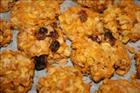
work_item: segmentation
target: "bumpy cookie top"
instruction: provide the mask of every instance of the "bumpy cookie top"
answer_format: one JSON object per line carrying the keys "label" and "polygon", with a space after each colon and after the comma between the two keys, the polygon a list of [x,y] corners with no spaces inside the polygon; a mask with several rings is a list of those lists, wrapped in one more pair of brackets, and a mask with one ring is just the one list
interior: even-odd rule
{"label": "bumpy cookie top", "polygon": [[76,67],[80,69],[83,73],[87,73],[90,74],[92,79],[97,82],[101,80],[102,79],[111,77],[114,72],[118,73],[118,74],[122,75],[128,72],[128,71],[130,67],[130,60],[128,56],[127,51],[125,49],[124,45],[118,41],[117,40],[113,46],[107,42],[101,42],[99,43],[94,41],[90,39],[86,39],[82,38],[82,39],[75,40],[72,44],[72,56],[71,54],[72,61]]}
{"label": "bumpy cookie top", "polygon": [[100,13],[102,13],[108,6],[113,5],[114,0],[76,0],[77,2],[78,3],[82,5],[83,6],[91,8],[95,10]]}
{"label": "bumpy cookie top", "polygon": [[36,28],[34,27],[29,29],[25,29],[25,31],[20,31],[18,35],[18,49],[25,52],[28,56],[33,57],[38,57],[36,58],[43,56],[47,56],[47,58],[49,62],[50,63],[51,63],[55,60],[56,61],[60,61],[58,60],[64,59],[70,56],[70,49],[66,43],[66,41],[65,37],[62,32],[59,28],[55,27],[54,26],[58,25],[54,23],[50,25],[45,25],[36,27]]}
{"label": "bumpy cookie top", "polygon": [[33,79],[34,69],[34,65],[32,61],[32,60],[29,59],[24,53],[20,52],[19,51],[15,52],[9,50],[9,51],[0,52],[0,58],[1,56],[0,63],[0,92],[3,93],[27,93],[27,91],[31,88]]}
{"label": "bumpy cookie top", "polygon": [[82,76],[80,72],[76,69],[72,67],[52,67],[54,68],[50,68],[48,71],[48,75],[45,77],[40,78],[39,82],[37,86],[37,91],[38,89],[39,93],[47,93],[45,92],[50,93],[89,93],[89,85],[85,84],[82,80]]}
{"label": "bumpy cookie top", "polygon": [[55,19],[60,13],[60,6],[59,6],[62,0],[58,1],[60,0],[55,1],[57,0],[21,0],[17,1],[13,8],[11,12],[11,22],[13,23],[14,27],[22,29],[24,28],[28,28],[33,26],[37,26],[41,24],[41,25],[45,23],[45,24],[48,23],[48,24],[55,20]]}
{"label": "bumpy cookie top", "polygon": [[94,93],[111,93],[109,92],[114,93],[139,93],[140,91],[140,82],[138,81],[133,81],[129,82],[128,80],[123,80],[119,79],[121,80],[105,80],[101,86],[100,86],[98,91]]}
{"label": "bumpy cookie top", "polygon": [[74,7],[73,7],[64,12],[63,14],[59,16],[60,25],[63,31],[70,40],[76,40],[77,37],[83,37],[81,36],[91,35],[93,33],[97,33],[98,30],[99,32],[102,31],[102,24],[101,24],[99,19],[98,17],[98,13],[97,13],[86,8],[80,7],[81,6],[76,6]]}
{"label": "bumpy cookie top", "polygon": [[120,40],[124,43],[126,43],[130,40],[132,41],[136,41],[140,39],[140,7],[135,5],[132,0],[131,1],[133,2],[129,2],[129,0],[122,0],[118,6],[109,6],[104,12],[102,16],[103,17],[102,20],[104,27],[108,29],[112,32],[114,37],[119,40]]}
{"label": "bumpy cookie top", "polygon": [[9,44],[12,39],[12,34],[11,30],[10,25],[9,23],[5,21],[0,19],[0,47],[5,46],[9,45],[8,44],[8,42]]}

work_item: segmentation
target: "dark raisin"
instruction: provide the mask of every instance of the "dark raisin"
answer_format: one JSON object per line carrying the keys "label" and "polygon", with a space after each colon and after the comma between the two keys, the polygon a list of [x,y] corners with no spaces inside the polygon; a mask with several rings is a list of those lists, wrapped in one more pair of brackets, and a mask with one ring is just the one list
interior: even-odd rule
{"label": "dark raisin", "polygon": [[139,80],[140,78],[140,70],[139,72],[137,68],[136,76]]}
{"label": "dark raisin", "polygon": [[106,41],[107,41],[112,45],[114,45],[116,40],[110,31],[108,31],[104,33],[104,37]]}
{"label": "dark raisin", "polygon": [[52,52],[56,52],[59,48],[60,47],[60,43],[59,42],[55,40],[55,41],[52,42],[50,46],[50,48]]}
{"label": "dark raisin", "polygon": [[87,19],[88,15],[87,15],[86,11],[82,10],[78,13],[79,15],[80,21],[83,22],[87,21]]}
{"label": "dark raisin", "polygon": [[103,4],[102,4],[98,6],[98,10],[96,10],[100,13],[103,13],[106,8],[107,7]]}
{"label": "dark raisin", "polygon": [[91,40],[96,42],[99,43],[101,42],[101,40],[97,35],[94,35],[87,37],[91,39]]}
{"label": "dark raisin", "polygon": [[120,67],[118,65],[114,65],[114,67],[115,71],[119,69]]}
{"label": "dark raisin", "polygon": [[56,28],[57,26],[57,22],[54,22],[51,24],[53,28]]}
{"label": "dark raisin", "polygon": [[46,38],[48,31],[48,29],[44,27],[41,27],[35,35],[38,40],[44,40]]}
{"label": "dark raisin", "polygon": [[57,39],[59,37],[57,31],[53,30],[55,31],[50,32],[49,36],[53,39]]}
{"label": "dark raisin", "polygon": [[39,55],[41,56],[36,56],[34,57],[35,63],[35,68],[37,71],[42,70],[46,67],[47,57],[47,55]]}

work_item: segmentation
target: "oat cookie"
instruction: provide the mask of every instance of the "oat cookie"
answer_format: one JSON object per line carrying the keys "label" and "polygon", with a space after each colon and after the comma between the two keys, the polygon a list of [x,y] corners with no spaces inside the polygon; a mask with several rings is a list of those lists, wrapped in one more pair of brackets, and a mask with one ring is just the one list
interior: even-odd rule
{"label": "oat cookie", "polygon": [[14,4],[16,0],[0,0],[0,14],[2,12],[6,12],[10,10],[11,10],[11,9]]}
{"label": "oat cookie", "polygon": [[59,28],[53,28],[53,26],[51,25],[43,25],[43,26],[35,28],[26,29],[26,31],[20,31],[18,35],[18,49],[25,52],[25,53],[31,57],[37,57],[37,58],[41,56],[43,56],[40,58],[44,57],[43,59],[47,57],[47,59],[51,62],[55,60],[58,60],[56,61],[67,58],[70,54],[70,49],[66,43],[66,40],[62,32]]}
{"label": "oat cookie", "polygon": [[9,23],[5,21],[0,19],[0,47],[5,46],[7,46],[10,42],[12,39],[12,33],[10,28],[10,24]]}
{"label": "oat cookie", "polygon": [[119,80],[105,80],[101,86],[100,86],[98,91],[94,92],[97,93],[111,93],[109,92],[114,93],[140,93],[140,82],[138,81],[131,81],[131,82],[127,80],[123,80],[121,79]]}
{"label": "oat cookie", "polygon": [[74,40],[78,37],[80,37],[90,35],[93,33],[98,33],[98,31],[101,32],[102,30],[102,23],[100,23],[99,17],[98,13],[90,10],[86,8],[83,8],[79,6],[75,6],[71,8],[66,11],[61,15],[59,17],[60,25],[63,30],[63,31],[70,40]]}
{"label": "oat cookie", "polygon": [[136,74],[137,78],[139,78],[140,80],[140,51],[138,52],[137,52],[135,56],[136,62],[136,67],[137,73]]}
{"label": "oat cookie", "polygon": [[[127,2],[129,2],[129,0],[121,0],[126,2],[123,3],[124,5],[115,6],[111,6],[107,8],[104,12],[102,18],[103,16],[102,20],[104,27],[105,28],[111,31],[116,39],[120,40],[124,43],[127,43],[129,41],[136,41],[140,39],[140,7],[135,5],[133,1],[132,0],[131,4]],[[127,3],[129,4],[126,4]]]}
{"label": "oat cookie", "polygon": [[33,80],[34,70],[34,63],[23,53],[18,51],[16,52],[9,50],[1,52],[0,53],[0,93],[27,93],[31,88]]}
{"label": "oat cookie", "polygon": [[39,83],[38,81],[37,89],[38,93],[89,93],[89,85],[84,83],[82,80],[82,76],[80,72],[76,69],[72,67],[52,67],[54,68],[50,68],[48,71],[48,75],[45,77],[40,78]]}
{"label": "oat cookie", "polygon": [[75,40],[72,44],[72,52],[71,57],[72,61],[74,64],[74,66],[81,70],[84,74],[89,74],[93,80],[97,82],[101,80],[106,78],[110,78],[113,74],[115,72],[120,75],[123,75],[128,72],[128,71],[130,67],[130,60],[123,44],[120,42],[116,40],[114,44],[114,45],[109,44],[111,43],[105,42],[99,42],[94,40],[98,38],[94,36],[92,37],[94,38],[89,37],[89,39],[85,38]]}
{"label": "oat cookie", "polygon": [[11,21],[13,24],[15,28],[21,28],[19,29],[29,28],[33,26],[36,26],[48,23],[48,24],[53,22],[60,13],[60,6],[59,6],[62,0],[19,0],[21,1],[17,1],[11,12]]}
{"label": "oat cookie", "polygon": [[83,6],[87,7],[92,8],[98,12],[102,13],[108,6],[113,5],[114,0],[76,0],[77,2],[78,3],[82,5]]}

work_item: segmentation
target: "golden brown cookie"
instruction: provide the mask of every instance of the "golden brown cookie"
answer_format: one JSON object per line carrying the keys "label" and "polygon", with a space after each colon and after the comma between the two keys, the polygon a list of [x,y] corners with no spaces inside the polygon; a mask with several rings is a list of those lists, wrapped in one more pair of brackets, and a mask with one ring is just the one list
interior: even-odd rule
{"label": "golden brown cookie", "polygon": [[107,7],[113,4],[114,0],[76,0],[77,2],[78,3],[82,5],[83,6],[87,7],[92,8],[98,12],[102,13]]}
{"label": "golden brown cookie", "polygon": [[22,29],[27,28],[27,29],[34,26],[38,26],[39,25],[52,23],[60,13],[60,6],[59,6],[62,0],[56,0],[58,1],[54,0],[19,0],[21,1],[17,1],[11,12],[11,21],[13,25],[15,28],[19,28]]}
{"label": "golden brown cookie", "polygon": [[[123,43],[127,43],[129,40],[132,41],[136,41],[140,39],[140,7],[135,5],[133,1],[134,0],[131,0],[131,2],[130,4],[129,2],[130,0],[121,0],[123,1],[121,2],[126,1],[118,6],[111,6],[107,8],[104,12],[102,16],[102,18],[103,16],[102,21],[104,25],[104,29],[105,28],[111,31],[116,39],[117,39],[123,42]],[[127,3],[129,4],[126,4]]]}
{"label": "golden brown cookie", "polygon": [[89,93],[89,85],[84,83],[82,80],[82,76],[80,72],[76,69],[72,67],[52,67],[54,68],[50,68],[48,71],[48,73],[46,77],[44,77],[40,78],[39,83],[38,81],[37,89],[38,93]]}
{"label": "golden brown cookie", "polygon": [[27,93],[31,88],[33,80],[34,70],[34,65],[33,61],[28,58],[24,53],[18,51],[16,52],[9,50],[8,51],[0,52],[0,93]]}
{"label": "golden brown cookie", "polygon": [[113,74],[115,72],[120,75],[123,75],[127,73],[130,67],[130,60],[128,56],[128,54],[123,44],[116,40],[114,44],[114,45],[109,44],[111,43],[105,42],[99,42],[94,40],[98,38],[93,36],[92,39],[90,36],[87,40],[87,38],[83,39],[85,38],[80,39],[80,38],[76,40],[72,43],[72,52],[71,57],[72,61],[74,64],[74,66],[78,68],[82,72],[91,75],[91,78],[95,81],[97,82],[101,80],[106,78],[110,78]]}
{"label": "golden brown cookie", "polygon": [[13,6],[16,0],[0,0],[0,14],[2,12],[6,12],[10,10]]}
{"label": "golden brown cookie", "polygon": [[136,71],[137,69],[136,77],[140,79],[140,51],[138,52],[137,52],[135,56],[136,62]]}
{"label": "golden brown cookie", "polygon": [[10,24],[9,23],[5,21],[0,19],[0,47],[5,46],[7,46],[10,42],[12,39],[12,33],[10,28]]}
{"label": "golden brown cookie", "polygon": [[138,81],[133,81],[129,82],[128,80],[123,80],[119,79],[121,80],[105,80],[101,86],[100,86],[98,91],[94,92],[97,93],[111,93],[109,92],[114,93],[140,93],[140,82]]}
{"label": "golden brown cookie", "polygon": [[53,28],[53,26],[51,25],[43,25],[45,26],[41,26],[36,28],[25,29],[25,31],[20,31],[18,35],[18,49],[25,52],[25,53],[31,57],[37,57],[37,58],[41,56],[42,56],[41,59],[43,56],[43,61],[47,56],[47,61],[48,59],[50,63],[54,61],[54,60],[57,61],[63,59],[67,59],[65,58],[69,57],[70,53],[70,49],[66,43],[66,40],[62,32],[59,28]]}
{"label": "golden brown cookie", "polygon": [[98,13],[97,13],[86,8],[83,8],[79,6],[75,6],[71,8],[66,11],[61,15],[59,17],[60,25],[63,30],[64,34],[66,34],[66,35],[70,40],[74,40],[78,37],[80,37],[90,35],[94,33],[94,34],[96,33],[97,34],[102,31],[102,23],[100,23],[100,21]]}

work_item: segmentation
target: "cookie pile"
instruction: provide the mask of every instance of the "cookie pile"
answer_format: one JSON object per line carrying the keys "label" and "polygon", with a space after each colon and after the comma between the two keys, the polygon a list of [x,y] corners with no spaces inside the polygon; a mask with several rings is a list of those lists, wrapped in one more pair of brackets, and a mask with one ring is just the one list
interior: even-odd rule
{"label": "cookie pile", "polygon": [[[115,74],[122,76],[128,73],[131,67],[131,59],[129,55],[129,50],[127,43],[131,42],[135,42],[140,40],[140,6],[136,5],[133,0],[73,0],[76,4],[66,10],[62,13],[60,8],[62,4],[66,0],[0,0],[0,13],[10,12],[10,20],[7,21],[0,19],[0,47],[7,47],[8,44],[11,43],[13,35],[12,30],[18,30],[17,41],[17,51],[10,50],[6,50],[0,51],[0,93],[27,93],[31,88],[33,83],[34,71],[46,70],[47,75],[40,78],[36,87],[36,91],[39,93],[90,93],[91,84],[92,82],[96,83],[104,81],[103,83],[95,93],[116,93],[140,93],[140,83],[138,79],[140,79],[140,52],[135,53],[136,65],[136,70],[135,79],[130,81],[121,79],[115,80],[109,79]],[[90,77],[91,81],[90,83],[85,83],[82,76],[86,76]],[[74,66],[66,66],[69,57],[73,65]],[[71,42],[71,45],[67,44],[67,40]]]}

